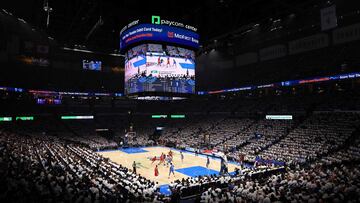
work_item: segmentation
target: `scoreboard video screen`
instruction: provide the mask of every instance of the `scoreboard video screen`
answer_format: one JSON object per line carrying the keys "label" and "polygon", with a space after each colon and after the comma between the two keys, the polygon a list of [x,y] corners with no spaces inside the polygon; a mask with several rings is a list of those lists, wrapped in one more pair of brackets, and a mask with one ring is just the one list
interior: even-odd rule
{"label": "scoreboard video screen", "polygon": [[195,93],[195,69],[196,65],[195,58],[195,51],[199,49],[199,35],[196,27],[188,24],[167,19],[154,15],[150,18],[134,20],[123,27],[120,32],[120,53],[125,55],[125,77],[124,94],[130,94],[145,93],[149,92],[153,97],[157,93],[166,93],[165,95],[172,95],[167,93],[191,94]]}
{"label": "scoreboard video screen", "polygon": [[101,71],[102,67],[102,62],[100,61],[87,60],[83,60],[83,69],[86,70]]}
{"label": "scoreboard video screen", "polygon": [[195,93],[195,52],[191,50],[175,46],[161,44],[149,43],[133,47],[126,52],[125,57],[125,94],[128,94],[142,92],[162,92],[185,93]]}

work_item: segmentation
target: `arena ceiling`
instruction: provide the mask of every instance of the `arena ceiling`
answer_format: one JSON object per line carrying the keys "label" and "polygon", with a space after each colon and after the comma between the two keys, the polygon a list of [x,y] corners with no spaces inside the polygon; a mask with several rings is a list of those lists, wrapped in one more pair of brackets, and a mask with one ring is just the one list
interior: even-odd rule
{"label": "arena ceiling", "polygon": [[[312,0],[251,0],[246,1],[238,0],[208,0],[204,1],[194,0],[176,0],[172,1],[158,0],[147,1],[141,0],[63,0],[59,1],[53,0],[13,0],[3,4],[3,8],[11,12],[16,16],[22,18],[34,26],[44,30],[60,44],[72,45],[77,44],[84,45],[88,47],[95,47],[101,50],[113,50],[118,48],[119,32],[122,27],[133,20],[146,17],[153,15],[160,15],[168,19],[175,20],[197,26],[203,43],[205,43],[211,39],[222,34],[232,31],[243,25],[258,21],[271,16],[275,18],[292,14],[301,14],[303,11],[313,7],[318,7],[326,1]],[[44,6],[47,1],[52,10],[49,21],[49,26],[46,28],[46,20],[47,14],[44,10]],[[90,31],[99,20],[101,15],[103,23],[89,35]]]}

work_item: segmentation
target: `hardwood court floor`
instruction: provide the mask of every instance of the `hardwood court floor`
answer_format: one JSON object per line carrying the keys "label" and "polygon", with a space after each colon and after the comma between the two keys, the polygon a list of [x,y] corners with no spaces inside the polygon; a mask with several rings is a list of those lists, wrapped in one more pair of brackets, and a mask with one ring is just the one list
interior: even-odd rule
{"label": "hardwood court floor", "polygon": [[[139,152],[131,153],[127,153],[120,150],[116,150],[97,152],[104,157],[108,158],[112,161],[128,168],[132,170],[133,161],[137,162],[137,173],[151,180],[158,182],[160,185],[165,184],[169,184],[175,180],[190,177],[187,175],[192,175],[197,174],[197,169],[200,173],[205,171],[214,172],[213,170],[218,172],[220,169],[220,160],[210,158],[210,163],[209,168],[210,170],[206,169],[206,157],[202,155],[196,156],[192,153],[187,152],[183,152],[184,156],[183,163],[181,160],[180,152],[173,149],[173,163],[175,168],[175,176],[174,178],[172,174],[168,179],[169,171],[169,167],[162,165],[158,165],[159,172],[159,176],[155,178],[154,171],[155,165],[159,163],[159,161],[155,161],[152,165],[152,161],[149,160],[149,157],[160,156],[162,152],[166,154],[170,151],[170,148],[164,147],[147,147],[141,148]],[[236,166],[237,165],[228,163],[229,172],[233,172]],[[187,176],[183,173],[176,171],[176,170],[180,170],[186,171]],[[141,150],[145,150],[145,152]]]}

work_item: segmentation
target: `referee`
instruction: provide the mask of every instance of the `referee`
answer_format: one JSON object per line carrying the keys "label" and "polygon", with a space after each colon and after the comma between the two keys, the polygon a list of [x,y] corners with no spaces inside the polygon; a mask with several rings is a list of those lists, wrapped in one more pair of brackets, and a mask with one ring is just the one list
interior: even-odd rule
{"label": "referee", "polygon": [[136,162],[134,161],[132,165],[133,169],[133,173],[137,174],[136,173]]}

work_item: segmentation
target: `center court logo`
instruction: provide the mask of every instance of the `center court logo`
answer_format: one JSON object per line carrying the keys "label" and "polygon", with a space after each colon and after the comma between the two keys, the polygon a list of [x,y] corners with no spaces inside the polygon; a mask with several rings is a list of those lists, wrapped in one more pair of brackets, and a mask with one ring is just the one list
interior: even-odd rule
{"label": "center court logo", "polygon": [[154,16],[153,14],[152,19],[152,24],[160,24],[161,20],[160,21],[160,16]]}

